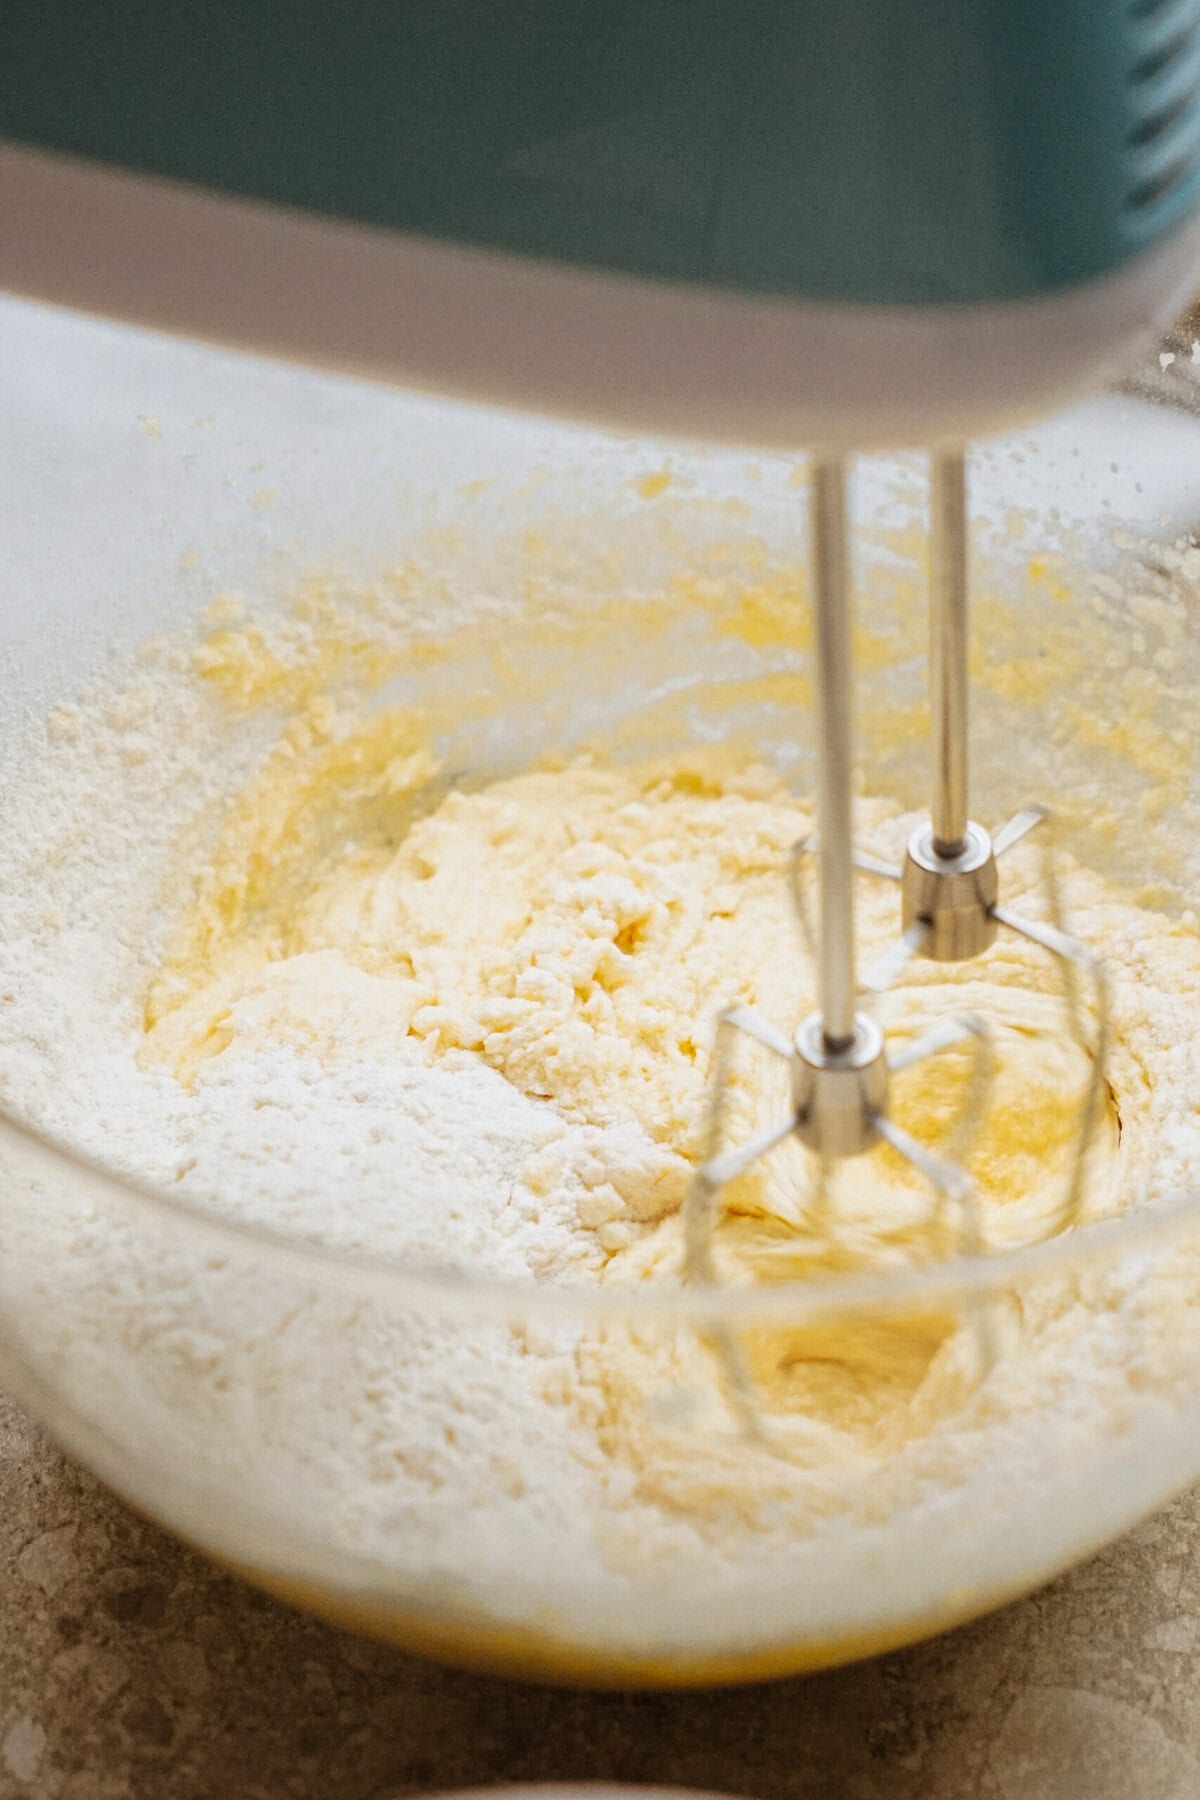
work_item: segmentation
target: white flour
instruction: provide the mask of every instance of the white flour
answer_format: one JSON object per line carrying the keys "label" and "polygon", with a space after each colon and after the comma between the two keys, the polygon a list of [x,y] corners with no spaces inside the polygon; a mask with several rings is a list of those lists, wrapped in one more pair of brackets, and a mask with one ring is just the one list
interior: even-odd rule
{"label": "white flour", "polygon": [[[423,1067],[415,1053],[327,1065],[285,1048],[213,1066],[190,1095],[162,1070],[138,1068],[139,996],[155,954],[154,902],[180,828],[227,792],[278,728],[271,722],[218,761],[222,709],[158,652],[116,703],[95,696],[52,717],[46,754],[5,790],[7,876],[0,894],[0,1090],[11,1109],[104,1161],[229,1212],[340,1246],[437,1265],[543,1277],[601,1261],[594,1232],[578,1225],[578,1204],[613,1160],[634,1163],[646,1146],[629,1129],[568,1126],[466,1057],[457,1069]],[[506,1564],[514,1544],[538,1545],[530,1585],[549,1596],[596,1555],[588,1511],[605,1492],[604,1460],[565,1408],[546,1405],[541,1385],[563,1362],[550,1335],[412,1322],[372,1303],[328,1300],[299,1305],[291,1285],[236,1271],[219,1281],[196,1252],[55,1191],[36,1214],[10,1217],[6,1290],[68,1388],[117,1437],[224,1494],[290,1516],[331,1547],[413,1564],[445,1595]],[[554,1153],[555,1188],[514,1208],[513,1169],[541,1146]],[[47,1275],[55,1297],[46,1311],[38,1286]]]}

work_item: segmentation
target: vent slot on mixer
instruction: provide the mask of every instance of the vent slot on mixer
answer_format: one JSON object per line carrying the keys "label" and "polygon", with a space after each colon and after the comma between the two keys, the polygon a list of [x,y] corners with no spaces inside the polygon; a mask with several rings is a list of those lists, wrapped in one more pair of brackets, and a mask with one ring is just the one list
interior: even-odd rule
{"label": "vent slot on mixer", "polygon": [[1196,22],[1194,14],[1183,21],[1172,36],[1146,54],[1135,66],[1132,72],[1132,78],[1135,84],[1151,82],[1170,70],[1177,64],[1194,40]]}
{"label": "vent slot on mixer", "polygon": [[1130,195],[1130,206],[1141,210],[1156,204],[1180,188],[1197,164],[1194,151],[1165,168],[1136,187]]}
{"label": "vent slot on mixer", "polygon": [[1193,88],[1184,88],[1155,112],[1148,114],[1129,134],[1128,141],[1131,147],[1138,149],[1148,148],[1154,144],[1191,110],[1197,95]]}

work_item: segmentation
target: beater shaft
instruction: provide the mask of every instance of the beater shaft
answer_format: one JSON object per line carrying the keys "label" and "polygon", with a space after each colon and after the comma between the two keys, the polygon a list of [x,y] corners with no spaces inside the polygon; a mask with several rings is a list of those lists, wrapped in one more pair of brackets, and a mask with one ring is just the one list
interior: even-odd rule
{"label": "beater shaft", "polygon": [[834,1053],[851,1045],[855,1029],[855,960],[853,908],[852,747],[849,604],[845,465],[839,458],[816,461],[810,483],[810,547],[815,613],[816,805],[819,846],[818,1000],[824,1046]]}
{"label": "beater shaft", "polygon": [[954,858],[964,850],[968,821],[968,615],[965,458],[962,450],[935,454],[931,470],[930,550],[931,562],[930,667],[934,772],[931,814],[934,848],[941,857]]}

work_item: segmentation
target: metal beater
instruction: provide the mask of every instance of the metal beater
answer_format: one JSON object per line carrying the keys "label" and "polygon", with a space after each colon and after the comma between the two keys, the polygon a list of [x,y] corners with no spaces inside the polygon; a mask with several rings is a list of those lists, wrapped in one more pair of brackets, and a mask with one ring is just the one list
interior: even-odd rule
{"label": "metal beater", "polygon": [[[893,983],[911,956],[958,963],[983,953],[1003,925],[1048,952],[1061,968],[1067,1029],[1090,1059],[1091,1073],[1080,1109],[1071,1172],[1056,1229],[1065,1229],[1080,1216],[1088,1155],[1104,1089],[1109,1015],[1103,969],[1087,949],[1064,929],[1051,856],[1043,862],[1050,924],[1020,916],[1000,904],[999,860],[1047,816],[1040,806],[1019,810],[993,838],[969,817],[967,484],[964,454],[955,450],[932,457],[930,657],[933,779],[929,818],[911,834],[902,868],[854,848],[852,818],[853,743],[846,465],[841,459],[819,459],[810,476],[810,541],[815,629],[816,838],[798,846],[795,890],[800,917],[814,955],[818,1006],[789,1039],[744,1006],[725,1012],[718,1021],[705,1151],[685,1204],[685,1274],[694,1281],[716,1279],[710,1241],[723,1187],[791,1135],[817,1158],[814,1209],[824,1212],[833,1163],[886,1142],[928,1181],[936,1200],[961,1209],[960,1250],[971,1256],[986,1249],[963,1158],[983,1113],[991,1072],[990,1030],[985,1020],[967,1013],[946,1017],[899,1050],[889,1051],[881,1025],[859,1000],[854,927],[854,873],[856,868],[900,884],[901,928],[896,944],[868,970],[863,986],[874,995]],[[890,1076],[964,1041],[974,1050],[965,1104],[947,1156],[933,1153],[887,1114]],[[788,1063],[792,1104],[786,1118],[734,1149],[722,1147],[732,1041],[740,1032]],[[760,1432],[749,1379],[735,1342],[726,1335],[718,1340],[738,1412],[747,1428]],[[812,934],[799,884],[799,863],[811,853],[817,862],[818,928]],[[1098,1029],[1088,1042],[1081,988],[1090,983]]]}

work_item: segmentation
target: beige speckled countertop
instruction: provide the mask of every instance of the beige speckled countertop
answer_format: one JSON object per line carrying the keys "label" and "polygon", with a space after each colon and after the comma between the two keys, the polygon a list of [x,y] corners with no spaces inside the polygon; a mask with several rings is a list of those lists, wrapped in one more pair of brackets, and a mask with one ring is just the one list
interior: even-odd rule
{"label": "beige speckled countertop", "polygon": [[716,1694],[589,1696],[458,1674],[342,1634],[270,1602],[186,1552],[64,1461],[24,1416],[0,1400],[0,1800],[371,1800],[440,1787],[559,1777],[667,1783],[781,1800],[1196,1800],[1200,1793],[1200,1492],[1187,1496],[1112,1549],[1028,1601],[934,1642],[863,1665],[802,1680]]}

